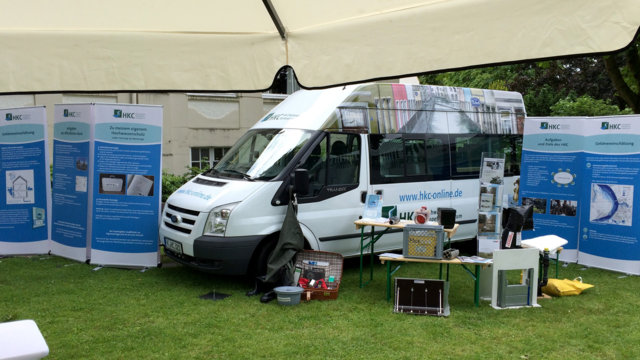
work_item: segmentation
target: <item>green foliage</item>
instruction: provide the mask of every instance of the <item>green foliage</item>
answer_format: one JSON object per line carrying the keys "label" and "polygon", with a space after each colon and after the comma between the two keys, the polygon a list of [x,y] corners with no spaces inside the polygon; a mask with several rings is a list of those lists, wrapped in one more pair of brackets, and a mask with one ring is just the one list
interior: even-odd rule
{"label": "green foliage", "polygon": [[577,98],[570,96],[560,100],[550,107],[551,112],[550,116],[593,116],[616,115],[630,114],[632,113],[631,109],[625,108],[624,110],[620,110],[617,105],[613,105],[608,101],[599,99],[595,99],[587,95],[584,95]]}
{"label": "green foliage", "polygon": [[424,75],[420,77],[420,82],[424,84],[518,91],[522,94],[528,116],[552,116],[552,106],[568,97],[576,99],[582,96],[587,96],[593,99],[598,99],[608,106],[598,106],[598,111],[607,111],[606,115],[613,115],[628,112],[619,110],[626,107],[627,103],[620,98],[617,91],[609,77],[602,58],[596,57],[584,57],[549,61],[535,62],[471,69],[459,71]]}

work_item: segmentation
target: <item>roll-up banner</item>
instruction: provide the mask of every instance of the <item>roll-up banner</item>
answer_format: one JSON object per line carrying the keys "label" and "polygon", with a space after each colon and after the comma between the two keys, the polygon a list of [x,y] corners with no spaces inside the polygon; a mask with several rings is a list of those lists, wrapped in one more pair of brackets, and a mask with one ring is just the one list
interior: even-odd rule
{"label": "roll-up banner", "polygon": [[584,137],[584,180],[580,196],[582,200],[580,219],[580,229],[578,263],[586,265],[638,275],[640,274],[640,189],[635,189],[635,185],[639,184],[640,172],[640,116],[597,117],[583,121]]}
{"label": "roll-up banner", "polygon": [[162,107],[158,106],[103,104],[95,104],[94,150],[91,162],[95,165],[91,168],[93,177],[92,189],[90,258],[91,264],[125,266],[157,266],[159,262],[158,230],[161,199]]}
{"label": "roll-up banner", "polygon": [[578,253],[578,231],[579,223],[578,208],[583,199],[579,198],[582,178],[581,174],[583,150],[583,141],[582,118],[572,117],[527,117],[525,121],[522,154],[520,188],[520,200],[523,205],[533,205],[534,231],[522,231],[522,239],[528,239],[540,236],[554,234],[568,240],[560,254],[561,261],[576,262]]}
{"label": "roll-up banner", "polygon": [[88,224],[87,217],[88,211],[90,172],[90,152],[93,122],[92,106],[88,104],[72,104],[68,105],[56,105],[54,109],[52,207],[52,240],[51,253],[79,261],[86,261],[88,257],[87,238],[88,234],[87,229]]}
{"label": "roll-up banner", "polygon": [[568,243],[560,254],[560,259],[596,267],[633,274],[640,274],[640,214],[640,208],[633,205],[640,203],[640,193],[635,188],[640,172],[640,115],[629,116],[556,118],[526,118],[523,145],[520,195],[522,203],[534,205],[534,231],[523,232],[523,238],[531,238],[543,235],[554,234],[566,239]]}
{"label": "roll-up banner", "polygon": [[33,254],[47,253],[50,249],[50,183],[46,112],[44,107],[0,109],[0,188],[2,189],[0,197],[0,255]]}
{"label": "roll-up banner", "polygon": [[142,267],[155,266],[159,263],[158,240],[161,188],[162,107],[158,106],[119,104],[74,104],[70,105],[55,105],[56,122],[54,129],[58,141],[54,143],[54,223],[53,227],[54,253],[81,261],[89,260],[93,264],[108,266]]}

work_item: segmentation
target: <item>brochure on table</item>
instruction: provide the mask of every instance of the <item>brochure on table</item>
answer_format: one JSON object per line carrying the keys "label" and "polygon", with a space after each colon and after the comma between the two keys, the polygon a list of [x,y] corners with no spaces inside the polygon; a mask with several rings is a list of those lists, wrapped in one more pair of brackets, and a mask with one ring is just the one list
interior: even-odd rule
{"label": "brochure on table", "polygon": [[640,170],[640,115],[626,116],[581,118],[527,118],[523,145],[521,193],[522,202],[534,205],[534,231],[522,234],[527,238],[553,234],[566,239],[568,243],[560,254],[559,259],[634,274],[640,274],[640,229],[636,225],[640,220],[637,206],[640,194],[634,189]]}
{"label": "brochure on table", "polygon": [[47,253],[50,247],[50,183],[46,112],[44,107],[0,109],[0,186],[3,190],[0,196],[0,255],[33,254]]}
{"label": "brochure on table", "polygon": [[478,252],[489,254],[500,248],[501,225],[501,216],[503,203],[502,194],[504,183],[504,168],[505,162],[504,155],[497,154],[483,153],[480,171],[480,178],[478,222]]}
{"label": "brochure on table", "polygon": [[[84,260],[89,259],[92,264],[122,266],[155,266],[159,263],[158,242],[158,229],[160,209],[161,177],[162,107],[156,106],[118,104],[79,104],[75,105],[56,105],[56,126],[60,131],[77,125],[68,121],[70,115],[87,120],[79,123],[88,129],[90,141],[81,141],[54,147],[54,159],[59,159],[55,150],[62,151],[59,156],[72,157],[61,165],[54,165],[54,241],[58,246],[57,251],[64,250],[60,255]],[[79,215],[70,215],[69,206],[77,207]],[[57,178],[67,179],[68,184],[60,185],[55,184]],[[64,199],[59,208],[60,214],[56,210],[56,198]],[[75,200],[70,205],[68,199]]]}

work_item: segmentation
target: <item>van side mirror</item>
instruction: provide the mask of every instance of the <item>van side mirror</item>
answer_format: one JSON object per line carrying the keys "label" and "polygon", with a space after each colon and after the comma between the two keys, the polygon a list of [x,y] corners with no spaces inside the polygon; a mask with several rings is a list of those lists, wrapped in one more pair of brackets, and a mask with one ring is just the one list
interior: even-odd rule
{"label": "van side mirror", "polygon": [[293,192],[299,195],[303,196],[309,194],[309,177],[307,169],[296,169],[293,175]]}

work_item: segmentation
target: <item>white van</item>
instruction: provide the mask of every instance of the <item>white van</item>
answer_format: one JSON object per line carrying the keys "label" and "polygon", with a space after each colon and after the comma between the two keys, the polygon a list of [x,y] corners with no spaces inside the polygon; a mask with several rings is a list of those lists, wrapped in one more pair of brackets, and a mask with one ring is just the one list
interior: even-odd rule
{"label": "white van", "polygon": [[[460,226],[453,241],[472,239],[477,235],[479,172],[482,152],[505,153],[505,191],[513,191],[513,176],[519,175],[519,160],[525,111],[521,95],[513,92],[434,86],[374,83],[310,91],[302,90],[294,93],[255,124],[212,169],[192,179],[169,197],[162,213],[160,235],[166,255],[180,263],[209,272],[223,274],[239,274],[254,273],[262,268],[279,235],[289,197],[288,188],[296,169],[306,169],[310,180],[307,194],[298,193],[298,217],[308,248],[341,253],[346,257],[360,255],[360,232],[353,223],[362,216],[366,194],[381,194],[385,212],[393,208],[402,219],[412,219],[414,211],[422,206],[435,210],[439,207],[454,208],[457,212],[456,221]],[[376,252],[402,249],[402,232],[390,232],[376,243]]]}

